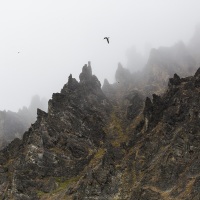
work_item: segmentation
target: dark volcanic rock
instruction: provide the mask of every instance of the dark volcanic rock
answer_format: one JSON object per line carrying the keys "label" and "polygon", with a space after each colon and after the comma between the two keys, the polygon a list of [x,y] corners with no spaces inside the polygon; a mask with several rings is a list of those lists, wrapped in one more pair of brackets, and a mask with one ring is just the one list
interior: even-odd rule
{"label": "dark volcanic rock", "polygon": [[[154,94],[152,98],[146,97],[137,89],[124,94],[118,99],[109,101],[102,91],[100,83],[92,73],[90,63],[83,67],[79,82],[70,75],[67,82],[60,93],[55,93],[49,101],[48,113],[38,109],[36,122],[24,134],[22,140],[16,139],[0,152],[0,195],[2,199],[73,199],[79,199],[83,200],[94,199],[152,200],[199,199],[199,177],[200,171],[199,148],[200,138],[200,105],[199,69],[194,76],[182,78],[175,74],[169,81],[169,86],[166,92],[161,96]],[[108,88],[110,83],[105,83]]]}
{"label": "dark volcanic rock", "polygon": [[[63,88],[60,93],[53,94],[52,98],[49,102],[48,114],[38,108],[37,113],[37,120],[24,135],[22,140],[15,140],[6,148],[1,152],[0,161],[4,169],[6,165],[8,172],[2,171],[1,177],[5,180],[4,184],[10,190],[1,190],[2,195],[17,199],[38,199],[40,195],[53,191],[65,184],[67,180],[79,176],[84,167],[88,165],[93,155],[105,138],[105,133],[103,129],[106,123],[111,107],[109,102],[101,90],[100,83],[96,77],[92,74],[91,67],[85,65],[80,76],[80,82],[78,82],[70,75],[67,83]],[[11,174],[6,178],[7,173]]]}
{"label": "dark volcanic rock", "polygon": [[133,119],[137,117],[142,110],[143,108],[144,96],[140,93],[135,91],[135,92],[127,98],[129,99],[131,106],[130,104],[127,108],[127,119],[133,120]]}
{"label": "dark volcanic rock", "polygon": [[[198,176],[200,167],[199,154],[200,150],[199,146],[200,132],[199,118],[200,108],[199,104],[200,100],[199,93],[199,88],[195,86],[196,76],[184,78],[179,78],[176,74],[173,79],[169,79],[173,84],[163,96],[154,95],[152,100],[147,98],[145,102],[144,115],[144,119],[145,123],[139,123],[134,129],[134,124],[137,119],[133,120],[134,123],[125,129],[132,127],[132,138],[127,139],[126,142],[119,146],[114,142],[110,141],[113,145],[105,146],[106,151],[101,152],[102,158],[95,161],[96,163],[93,167],[90,166],[84,178],[72,189],[68,197],[73,197],[77,199],[143,199],[149,200],[160,199],[164,200],[169,199],[191,199],[198,198],[199,177]],[[116,147],[118,153],[119,157],[115,156]],[[114,123],[110,122],[114,130]],[[120,124],[118,123],[118,129],[120,129]],[[98,157],[101,156],[99,151]],[[140,129],[136,128],[140,125]],[[125,138],[125,130],[123,132]]]}
{"label": "dark volcanic rock", "polygon": [[181,82],[180,77],[176,74],[174,74],[174,77],[169,79],[169,83],[172,85],[179,85]]}

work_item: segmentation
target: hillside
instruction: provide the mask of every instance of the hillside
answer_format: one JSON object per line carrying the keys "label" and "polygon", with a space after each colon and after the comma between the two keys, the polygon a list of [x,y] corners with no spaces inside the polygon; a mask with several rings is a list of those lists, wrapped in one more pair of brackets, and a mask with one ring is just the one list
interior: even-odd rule
{"label": "hillside", "polygon": [[199,125],[200,79],[200,69],[191,77],[181,78],[176,74],[169,79],[168,88],[162,97],[154,94],[152,100],[139,94],[129,95],[127,104],[120,104],[120,101],[115,102],[104,95],[101,89],[101,84],[93,73],[89,63],[83,67],[79,82],[70,75],[61,92],[53,94],[48,106],[48,113],[38,109],[37,121],[25,132],[22,140],[16,139],[0,152],[0,194],[2,199],[105,199],[150,199],[199,199],[199,189],[199,147],[200,129]]}

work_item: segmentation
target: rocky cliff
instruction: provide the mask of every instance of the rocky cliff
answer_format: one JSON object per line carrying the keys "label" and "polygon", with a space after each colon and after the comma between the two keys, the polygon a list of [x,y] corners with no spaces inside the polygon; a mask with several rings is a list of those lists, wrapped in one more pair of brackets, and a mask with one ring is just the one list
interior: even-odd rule
{"label": "rocky cliff", "polygon": [[146,98],[143,113],[132,120],[128,121],[117,113],[118,109],[114,109],[110,117],[110,121],[106,130],[108,144],[104,146],[104,150],[97,164],[92,168],[92,172],[88,169],[84,178],[82,179],[70,190],[68,198],[77,199],[120,199],[147,200],[192,199],[200,199],[199,182],[199,147],[200,125],[199,127],[200,109],[199,105],[200,97],[200,68],[193,77],[181,78],[175,74],[174,78],[170,78],[168,89],[162,96],[153,95],[153,99]]}
{"label": "rocky cliff", "polygon": [[[141,93],[145,96],[151,97],[152,93],[161,94],[166,90],[169,78],[173,76],[176,72],[182,77],[190,76],[194,74],[198,67],[199,66],[194,54],[183,42],[179,42],[174,45],[170,47],[161,47],[157,49],[152,49],[150,52],[149,58],[144,68],[140,71],[135,72],[131,73],[130,71],[125,68],[119,63],[115,74],[115,78],[116,82],[113,84],[109,84],[108,81],[104,82],[102,89],[105,94],[110,98],[115,99],[121,99],[125,96],[131,93],[131,91],[136,90]],[[198,55],[197,51],[193,51]],[[195,41],[197,40],[195,37]]]}
{"label": "rocky cliff", "polygon": [[100,200],[105,199],[158,200],[200,199],[200,183],[199,178],[200,168],[199,153],[200,127],[199,123],[200,115],[200,69],[192,76],[181,78],[176,74],[168,80],[168,87],[165,93],[161,96],[154,94],[152,98],[146,98],[136,90],[123,97],[123,101],[115,101],[105,96],[101,89],[101,85],[96,76],[92,74],[90,63],[83,67],[79,82],[70,75],[67,82],[59,93],[55,93],[49,101],[48,113],[38,109],[36,122],[24,134],[22,140],[16,139],[0,152],[0,195],[2,199],[29,200],[45,199]]}
{"label": "rocky cliff", "polygon": [[100,147],[105,140],[105,132],[103,128],[107,122],[111,107],[109,101],[102,92],[100,83],[96,77],[92,75],[92,71],[90,66],[85,65],[80,76],[80,83],[70,75],[67,83],[63,88],[60,93],[53,94],[52,99],[49,100],[48,113],[38,109],[37,121],[25,132],[22,140],[16,139],[9,145],[0,152],[0,191],[2,199],[39,199],[46,194],[64,192],[68,184],[72,182],[76,182],[80,179],[85,168],[92,160]]}

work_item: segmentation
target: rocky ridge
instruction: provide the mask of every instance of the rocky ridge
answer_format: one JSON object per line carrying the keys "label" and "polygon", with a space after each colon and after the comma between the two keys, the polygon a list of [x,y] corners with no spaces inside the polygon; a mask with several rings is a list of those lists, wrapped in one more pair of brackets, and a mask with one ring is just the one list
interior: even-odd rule
{"label": "rocky ridge", "polygon": [[24,135],[22,140],[16,139],[0,152],[0,195],[2,199],[14,199],[18,200],[35,199],[62,199],[83,200],[94,199],[98,200],[107,199],[153,200],[158,199],[163,200],[200,199],[199,170],[199,149],[200,129],[199,125],[200,111],[200,67],[192,77],[180,78],[176,73],[168,82],[168,87],[165,93],[161,96],[154,94],[152,98],[147,97],[135,90],[131,93],[123,95],[123,100],[106,97],[101,89],[101,85],[96,76],[92,74],[90,63],[83,67],[79,82],[70,75],[61,92],[53,94],[48,106],[48,113],[38,109],[37,114],[37,120]]}
{"label": "rocky ridge", "polygon": [[168,81],[170,77],[172,77],[176,72],[179,76],[184,77],[193,75],[197,69],[199,65],[186,46],[183,42],[179,42],[174,45],[170,47],[161,47],[157,49],[152,49],[150,52],[149,58],[144,68],[140,71],[131,73],[128,69],[124,68],[119,62],[116,72],[115,77],[116,82],[113,84],[111,84],[106,80],[103,85],[102,89],[105,94],[111,99],[121,99],[125,96],[130,94],[132,91],[136,90],[145,96],[151,97],[153,93],[160,94],[164,93],[167,88]]}
{"label": "rocky ridge", "polygon": [[52,98],[49,102],[48,113],[38,109],[38,115],[37,120],[24,135],[22,140],[16,139],[9,145],[1,151],[0,156],[0,187],[1,197],[5,199],[40,199],[41,194],[51,192],[57,189],[59,192],[64,183],[70,180],[78,180],[80,173],[88,164],[105,138],[105,134],[103,128],[110,110],[111,105],[101,90],[100,83],[96,77],[92,73],[90,66],[85,65],[80,76],[80,83],[70,75],[67,83],[63,88],[60,93],[53,94]]}
{"label": "rocky ridge", "polygon": [[109,123],[106,130],[107,137],[107,143],[101,153],[102,154],[98,161],[92,168],[87,170],[84,177],[71,189],[67,193],[66,199],[120,199],[143,200],[163,200],[200,199],[199,182],[199,152],[200,124],[199,126],[200,110],[200,83],[200,67],[193,77],[181,78],[176,74],[169,81],[168,90],[161,97],[154,94],[152,100],[147,97],[144,106],[143,113],[138,115],[134,120],[129,120],[129,123],[121,116],[117,114],[116,108],[112,111]]}

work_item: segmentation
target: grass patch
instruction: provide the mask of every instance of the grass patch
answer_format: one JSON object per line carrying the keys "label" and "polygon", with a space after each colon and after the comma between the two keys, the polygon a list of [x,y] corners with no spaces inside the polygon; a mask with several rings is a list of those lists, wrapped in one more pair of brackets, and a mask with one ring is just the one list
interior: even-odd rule
{"label": "grass patch", "polygon": [[124,130],[122,122],[118,116],[117,118],[117,115],[115,111],[111,114],[110,118],[110,122],[106,128],[105,133],[106,131],[107,136],[111,139],[111,144],[115,147],[119,147],[122,142],[126,142],[128,138],[125,130]]}
{"label": "grass patch", "polygon": [[105,149],[101,148],[100,149],[99,148],[97,152],[94,156],[94,159],[98,159],[98,160],[102,158],[105,153]]}
{"label": "grass patch", "polygon": [[53,191],[52,193],[57,193],[65,189],[70,185],[77,182],[80,178],[80,176],[75,176],[77,177],[73,177],[65,181],[61,181],[61,178],[56,178],[56,182],[58,183],[58,188]]}
{"label": "grass patch", "polygon": [[39,198],[46,194],[45,192],[38,190],[37,193],[37,195]]}
{"label": "grass patch", "polygon": [[93,167],[98,163],[99,163],[99,162],[103,157],[105,153],[105,149],[103,148],[99,148],[97,152],[95,153],[88,166]]}
{"label": "grass patch", "polygon": [[64,194],[68,187],[73,184],[77,182],[80,178],[80,176],[76,176],[74,177],[73,177],[67,180],[64,181],[63,182],[61,177],[54,177],[56,182],[58,186],[56,189],[48,193],[44,192],[39,190],[36,192],[38,197],[44,200],[49,199],[53,199],[57,196],[61,196],[59,195]]}

